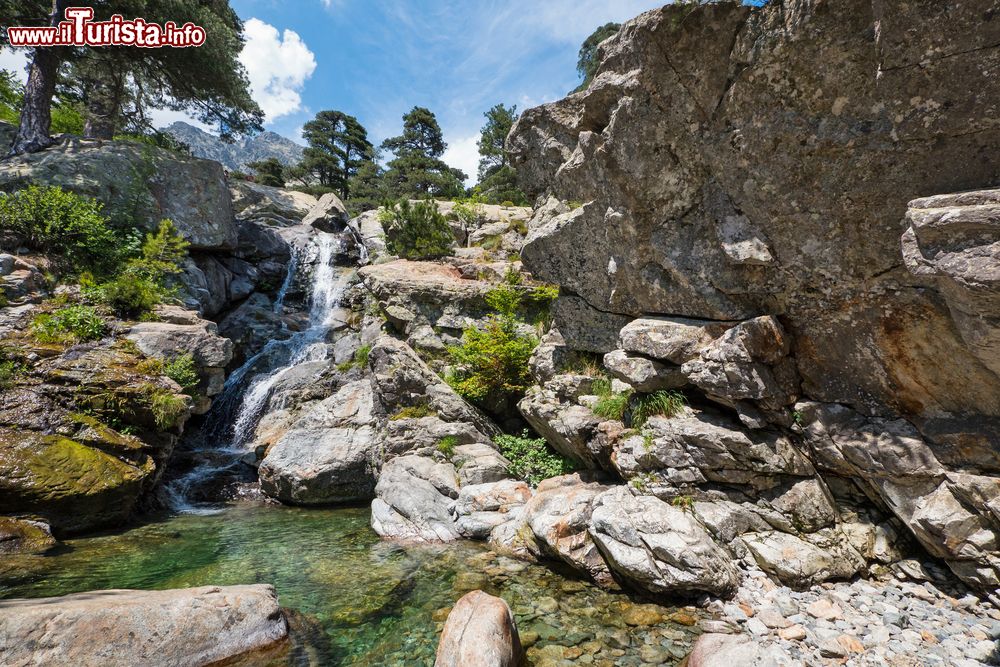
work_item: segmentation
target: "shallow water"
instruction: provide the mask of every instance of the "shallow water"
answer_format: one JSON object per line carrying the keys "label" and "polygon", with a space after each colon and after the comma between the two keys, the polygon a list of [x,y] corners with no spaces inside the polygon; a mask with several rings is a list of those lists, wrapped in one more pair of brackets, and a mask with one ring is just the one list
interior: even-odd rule
{"label": "shallow water", "polygon": [[190,586],[273,583],[282,606],[299,612],[294,650],[280,660],[303,665],[432,665],[438,636],[448,609],[467,590],[481,588],[506,599],[514,611],[522,637],[529,643],[537,636],[529,655],[539,664],[607,664],[638,665],[647,662],[672,664],[686,653],[693,638],[691,629],[666,619],[673,609],[633,603],[625,595],[609,593],[545,568],[497,556],[481,544],[466,542],[448,545],[406,546],[380,540],[368,526],[368,509],[306,509],[250,504],[230,507],[209,515],[180,514],[120,532],[66,541],[63,548],[44,556],[8,557],[0,561],[0,597],[42,597],[106,588],[164,589]]}

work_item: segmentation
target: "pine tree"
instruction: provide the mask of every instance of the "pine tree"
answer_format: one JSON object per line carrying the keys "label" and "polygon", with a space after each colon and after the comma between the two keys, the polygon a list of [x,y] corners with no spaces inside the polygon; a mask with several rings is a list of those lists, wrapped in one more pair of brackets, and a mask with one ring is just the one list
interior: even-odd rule
{"label": "pine tree", "polygon": [[600,62],[597,58],[597,48],[601,42],[616,34],[622,25],[613,22],[609,22],[598,28],[584,41],[579,51],[578,58],[577,70],[582,79],[581,84],[572,92],[578,92],[587,88],[597,72]]}
{"label": "pine tree", "polygon": [[256,182],[263,185],[275,187],[282,187],[285,185],[284,170],[284,165],[276,158],[270,157],[263,160],[249,163],[246,166],[254,171]]}
{"label": "pine tree", "polygon": [[321,185],[338,191],[342,199],[347,199],[350,195],[350,186],[351,180],[361,167],[372,160],[374,149],[368,138],[366,130],[356,118],[339,111],[330,110],[318,112],[314,120],[307,122],[303,128],[303,135],[310,146],[305,149],[302,166],[306,171],[314,175]]}
{"label": "pine tree", "polygon": [[[106,47],[87,49],[35,48],[21,111],[21,124],[11,153],[33,152],[49,145],[52,100],[61,66],[66,70],[87,111],[86,136],[108,139],[123,128],[133,132],[149,130],[148,111],[157,107],[187,112],[203,122],[217,126],[224,138],[261,129],[263,113],[250,95],[249,82],[239,57],[243,45],[242,22],[226,0],[114,0],[102,0],[87,4],[95,9],[95,20],[104,20],[117,13],[129,18],[140,17],[155,23],[173,21],[179,25],[189,21],[204,27],[210,38],[198,48],[176,48]],[[0,16],[19,16],[23,25],[45,25],[59,21],[69,0],[0,0]]]}
{"label": "pine tree", "polygon": [[416,107],[403,116],[404,127],[402,135],[384,140],[382,147],[392,152],[396,156],[389,163],[385,178],[389,189],[394,196],[404,197],[442,196],[447,197],[461,196],[464,192],[462,183],[467,176],[460,170],[450,167],[440,159],[447,147],[440,127],[434,114],[426,108]]}

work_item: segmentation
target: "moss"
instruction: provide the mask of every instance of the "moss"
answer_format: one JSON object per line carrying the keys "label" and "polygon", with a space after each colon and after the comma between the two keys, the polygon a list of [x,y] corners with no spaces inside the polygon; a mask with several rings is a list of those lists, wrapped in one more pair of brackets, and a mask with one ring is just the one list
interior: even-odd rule
{"label": "moss", "polygon": [[401,409],[389,419],[395,421],[406,419],[415,419],[430,416],[437,416],[436,411],[427,404],[422,404],[414,406],[408,406]]}
{"label": "moss", "polygon": [[3,430],[0,435],[0,468],[6,472],[0,475],[0,504],[6,511],[38,514],[57,527],[75,530],[121,520],[130,513],[143,483],[155,470],[151,457],[143,456],[133,463],[124,461],[103,451],[66,437],[22,431]]}

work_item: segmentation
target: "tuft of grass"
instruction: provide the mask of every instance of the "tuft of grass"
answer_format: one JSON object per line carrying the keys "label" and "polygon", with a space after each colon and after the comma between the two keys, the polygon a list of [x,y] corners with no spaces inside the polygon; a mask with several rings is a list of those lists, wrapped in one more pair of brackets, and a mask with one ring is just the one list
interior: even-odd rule
{"label": "tuft of grass", "polygon": [[437,415],[436,411],[426,404],[405,407],[389,418],[392,422],[405,419],[413,419]]}
{"label": "tuft of grass", "polygon": [[176,426],[187,410],[187,403],[183,397],[162,388],[147,384],[142,387],[145,401],[153,415],[157,427],[164,430],[170,429]]}
{"label": "tuft of grass", "polygon": [[367,366],[369,355],[372,348],[372,344],[367,344],[359,347],[354,353],[351,359],[342,363],[337,366],[337,370],[341,372],[347,372],[354,368],[362,368]]}
{"label": "tuft of grass", "polygon": [[182,389],[185,394],[193,396],[196,388],[200,382],[200,377],[197,372],[193,356],[189,353],[186,353],[176,356],[164,365],[163,374],[178,384]]}
{"label": "tuft of grass", "polygon": [[643,441],[643,447],[646,452],[651,451],[655,443],[653,436],[649,433],[642,433]]}
{"label": "tuft of grass", "polygon": [[646,395],[641,395],[636,398],[632,407],[632,425],[639,429],[651,416],[660,415],[670,418],[682,412],[686,404],[685,396],[679,392],[662,390]]}
{"label": "tuft of grass", "polygon": [[671,501],[671,505],[674,507],[679,508],[685,511],[691,511],[694,506],[694,499],[688,495],[681,495],[674,497]]}
{"label": "tuft of grass", "polygon": [[593,408],[593,412],[597,415],[605,419],[623,421],[628,408],[631,392],[612,394],[603,395]]}

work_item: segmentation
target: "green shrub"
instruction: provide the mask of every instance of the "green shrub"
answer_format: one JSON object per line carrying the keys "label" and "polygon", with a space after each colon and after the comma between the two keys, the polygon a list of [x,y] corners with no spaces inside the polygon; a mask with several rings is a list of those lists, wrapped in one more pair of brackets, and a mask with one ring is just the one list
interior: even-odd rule
{"label": "green shrub", "polygon": [[511,207],[515,207],[516,205],[513,201],[509,200],[506,200],[501,203],[502,208],[503,207],[509,208]]}
{"label": "green shrub", "polygon": [[174,290],[169,287],[168,280],[181,272],[180,264],[187,255],[188,244],[177,232],[171,220],[161,220],[156,234],[147,234],[142,246],[141,255],[128,261],[118,275],[112,280],[85,290],[89,297],[109,305],[122,317],[138,317],[148,313],[158,304],[173,296]]}
{"label": "green shrub", "polygon": [[651,416],[660,415],[667,417],[672,417],[680,413],[686,405],[686,399],[681,393],[674,391],[661,391],[650,394],[639,396],[634,400],[631,413],[633,427],[640,428]]}
{"label": "green shrub", "polygon": [[458,441],[457,436],[449,435],[440,439],[437,444],[436,448],[447,460],[451,460],[453,458]]}
{"label": "green shrub", "polygon": [[8,389],[16,382],[17,378],[26,373],[28,368],[27,364],[10,348],[0,348],[0,390]]}
{"label": "green shrub", "polygon": [[402,258],[411,260],[434,259],[451,255],[454,241],[454,235],[445,217],[439,212],[436,204],[430,200],[411,203],[407,200],[403,200],[396,204],[389,204],[379,213],[379,218],[383,225],[386,237],[386,244],[389,252]]}
{"label": "green shrub", "polygon": [[53,257],[61,271],[76,273],[87,271],[106,273],[113,271],[122,259],[123,244],[110,225],[99,202],[56,187],[33,186],[8,194],[0,194],[0,245],[10,248],[22,246]]}
{"label": "green shrub", "polygon": [[508,472],[513,476],[534,485],[545,479],[569,473],[576,469],[573,462],[551,449],[544,439],[530,439],[527,430],[520,437],[503,434],[496,437],[494,441],[500,451],[511,463]]}
{"label": "green shrub", "polygon": [[35,317],[31,324],[31,332],[38,341],[44,343],[73,343],[98,340],[104,336],[107,330],[104,321],[92,307],[81,305],[75,305],[59,309],[51,313],[41,314]]}
{"label": "green shrub", "polygon": [[463,397],[485,406],[493,405],[508,398],[522,394],[531,382],[528,361],[537,343],[534,337],[520,333],[515,315],[520,303],[519,292],[509,285],[502,284],[486,294],[486,301],[496,312],[488,316],[484,329],[471,327],[464,330],[462,344],[449,348],[449,353],[457,367],[448,379],[450,385]]}
{"label": "green shrub", "polygon": [[485,216],[484,210],[481,204],[473,202],[459,202],[454,205],[452,212],[456,219],[468,226],[477,226],[484,220]]}
{"label": "green shrub", "polygon": [[194,396],[194,391],[200,383],[200,377],[196,369],[193,356],[189,353],[185,353],[175,357],[165,364],[162,373],[177,383],[185,394]]}
{"label": "green shrub", "polygon": [[599,401],[595,404],[592,410],[595,414],[605,419],[623,421],[628,408],[631,392],[623,392],[625,393],[610,394],[601,397]]}

